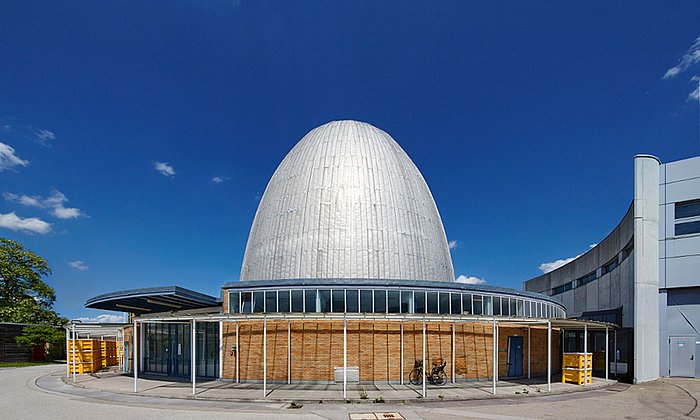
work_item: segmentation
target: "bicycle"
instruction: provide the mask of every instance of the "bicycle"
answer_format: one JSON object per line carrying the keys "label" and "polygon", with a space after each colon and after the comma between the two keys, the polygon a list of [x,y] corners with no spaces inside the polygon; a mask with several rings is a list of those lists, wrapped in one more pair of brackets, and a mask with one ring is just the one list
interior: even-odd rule
{"label": "bicycle", "polygon": [[[432,371],[425,376],[429,383],[440,386],[444,385],[447,381],[447,376],[444,370],[446,365],[446,361],[441,362],[437,361],[433,363]],[[423,381],[423,362],[420,360],[415,360],[414,364],[414,368],[409,375],[409,382],[414,385],[421,385]]]}

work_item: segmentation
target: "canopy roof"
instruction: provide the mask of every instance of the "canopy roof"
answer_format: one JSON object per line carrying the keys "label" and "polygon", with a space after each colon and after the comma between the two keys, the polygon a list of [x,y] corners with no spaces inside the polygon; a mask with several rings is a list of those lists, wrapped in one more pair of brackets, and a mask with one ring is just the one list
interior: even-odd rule
{"label": "canopy roof", "polygon": [[152,313],[198,309],[220,306],[220,302],[214,297],[176,286],[157,287],[125,290],[100,295],[87,300],[85,304],[86,308],[134,313],[138,315]]}

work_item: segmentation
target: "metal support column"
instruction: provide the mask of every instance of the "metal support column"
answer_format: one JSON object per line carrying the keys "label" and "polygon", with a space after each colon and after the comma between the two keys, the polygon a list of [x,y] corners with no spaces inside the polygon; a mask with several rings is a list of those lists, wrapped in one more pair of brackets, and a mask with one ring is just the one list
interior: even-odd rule
{"label": "metal support column", "polygon": [[196,344],[197,340],[196,329],[196,321],[193,317],[191,327],[191,372],[192,390],[192,394],[195,395],[196,393]]}
{"label": "metal support column", "polygon": [[223,380],[223,364],[224,356],[223,333],[223,321],[219,321],[219,370],[218,374],[219,380]]}
{"label": "metal support column", "polygon": [[291,385],[291,321],[288,321],[287,347],[287,383]]}
{"label": "metal support column", "polygon": [[138,361],[138,343],[137,324],[136,317],[134,316],[133,339],[133,366],[134,388],[134,393],[138,392],[137,391],[138,370],[139,366]]}
{"label": "metal support column", "polygon": [[608,341],[609,339],[608,332],[608,328],[606,325],[605,332],[605,376],[606,382],[609,378],[609,355],[608,351],[609,349],[609,345]]}
{"label": "metal support column", "polygon": [[618,367],[617,348],[617,330],[615,330],[614,333],[614,353],[613,357],[615,364],[614,363],[615,369],[615,377],[618,381],[619,380],[618,375]]}
{"label": "metal support column", "polygon": [[[75,324],[72,324],[72,350],[73,358],[72,362],[73,368],[73,383],[77,382],[76,381],[76,361],[77,357],[76,353],[77,349],[76,345],[76,341]],[[136,387],[136,382],[134,385],[135,389]]]}
{"label": "metal support column", "polygon": [[493,371],[492,378],[493,376],[492,382],[493,380],[492,387],[492,394],[496,396],[497,390],[498,363],[498,330],[496,318],[494,316],[493,321]]}
{"label": "metal support column", "polygon": [[235,360],[236,366],[235,364],[236,378],[236,383],[240,383],[239,370],[239,361],[240,357],[239,342],[239,324],[240,323],[236,322],[236,335]]}
{"label": "metal support column", "polygon": [[423,318],[422,335],[423,340],[422,345],[423,350],[422,353],[423,364],[422,375],[422,395],[424,399],[426,396],[426,368],[427,370],[426,361],[426,323],[425,318]]}
{"label": "metal support column", "polygon": [[587,325],[584,325],[584,384],[584,388],[587,384],[588,378],[588,370],[589,366],[588,361],[587,355],[588,357],[588,342]]}
{"label": "metal support column", "polygon": [[266,398],[267,394],[267,336],[267,320],[264,316],[263,333],[263,398]]}
{"label": "metal support column", "polygon": [[551,380],[552,358],[552,354],[551,348],[552,340],[551,334],[552,330],[551,325],[551,321],[552,320],[548,321],[547,340],[547,381],[548,391],[551,391]]}
{"label": "metal support column", "polygon": [[527,337],[528,343],[528,371],[527,369],[528,375],[528,379],[532,378],[531,377],[531,330],[531,326],[528,325],[528,330],[527,328],[528,334],[528,339]]}
{"label": "metal support column", "polygon": [[403,385],[404,383],[404,328],[404,322],[402,319],[400,327],[400,341],[401,339],[400,348],[400,384]]}
{"label": "metal support column", "polygon": [[70,331],[67,325],[65,328],[66,344],[65,342],[66,354],[66,382],[67,382],[70,375],[70,359],[69,355],[70,345]]}
{"label": "metal support column", "polygon": [[455,323],[453,323],[452,326],[452,332],[451,353],[451,365],[452,363],[451,371],[452,383],[455,383],[455,348],[456,350],[455,343]]}
{"label": "metal support column", "polygon": [[347,321],[344,316],[343,323],[343,399],[347,398]]}

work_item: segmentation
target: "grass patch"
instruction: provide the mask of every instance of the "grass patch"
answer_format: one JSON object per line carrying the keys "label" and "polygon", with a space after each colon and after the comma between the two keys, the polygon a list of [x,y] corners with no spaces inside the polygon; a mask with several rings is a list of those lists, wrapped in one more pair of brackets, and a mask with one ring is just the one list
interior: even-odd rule
{"label": "grass patch", "polygon": [[0,368],[1,368],[24,367],[45,365],[54,364],[54,362],[36,362],[26,361],[24,362],[0,362]]}

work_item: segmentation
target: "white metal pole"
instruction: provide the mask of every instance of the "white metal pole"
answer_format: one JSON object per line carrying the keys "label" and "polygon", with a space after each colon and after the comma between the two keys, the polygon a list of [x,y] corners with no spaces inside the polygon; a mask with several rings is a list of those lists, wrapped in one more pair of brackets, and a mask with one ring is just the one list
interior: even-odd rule
{"label": "white metal pole", "polygon": [[70,375],[70,367],[71,357],[69,357],[70,353],[70,337],[69,330],[68,326],[65,327],[66,341],[65,345],[66,351],[66,382],[67,382]]}
{"label": "white metal pole", "polygon": [[452,364],[451,371],[452,378],[451,382],[455,384],[455,352],[456,348],[455,343],[455,323],[453,323],[452,326],[452,336],[451,351],[452,355],[451,360],[451,366]]}
{"label": "white metal pole", "polygon": [[584,325],[584,384],[582,385],[586,386],[587,385],[588,377],[588,370],[589,366],[588,361],[588,354],[587,349],[588,351],[588,342],[587,325]]}
{"label": "white metal pole", "polygon": [[239,370],[239,361],[240,357],[239,342],[239,324],[240,323],[236,322],[236,336],[235,359],[236,367],[235,365],[236,375],[236,383],[240,383]]}
{"label": "white metal pole", "polygon": [[267,322],[266,317],[264,317],[263,334],[263,398],[266,398],[267,394],[267,344],[266,340],[267,334]]}
{"label": "white metal pole", "polygon": [[291,385],[291,321],[288,321],[287,347],[287,383]]}
{"label": "white metal pole", "polygon": [[528,333],[528,379],[532,378],[531,377],[531,343],[530,345],[531,339],[531,327],[529,324],[527,329]]}
{"label": "white metal pole", "polygon": [[191,332],[192,337],[191,338],[191,365],[192,387],[192,394],[195,395],[196,393],[196,344],[197,340],[196,331],[196,321],[193,317],[192,321]]}
{"label": "white metal pole", "polygon": [[400,348],[400,384],[403,385],[404,383],[404,322],[402,319],[400,327],[400,341],[401,339]]}
{"label": "white metal pole", "polygon": [[133,378],[134,376],[134,393],[138,392],[137,391],[138,369],[138,344],[137,323],[136,316],[134,313],[134,317],[133,340],[133,364],[132,368],[134,373]]}
{"label": "white metal pole", "polygon": [[617,330],[615,330],[614,333],[614,353],[613,357],[615,364],[614,363],[615,369],[615,375],[617,380],[618,378],[618,371],[617,348]]}
{"label": "white metal pole", "polygon": [[423,360],[422,379],[422,394],[424,399],[426,396],[426,368],[427,370],[426,361],[426,322],[424,317],[423,320],[423,325],[422,332],[423,344],[422,342],[423,347],[422,356]]}
{"label": "white metal pole", "polygon": [[552,357],[551,352],[552,354],[551,347],[551,320],[548,321],[547,344],[547,379],[548,391],[551,391],[551,379]]}
{"label": "white metal pole", "polygon": [[77,382],[76,381],[76,366],[77,352],[76,339],[75,324],[72,324],[72,342],[73,364],[73,383]]}
{"label": "white metal pole", "polygon": [[498,363],[498,330],[496,318],[494,316],[493,323],[493,357],[492,394],[496,395],[497,391]]}
{"label": "white metal pole", "polygon": [[608,332],[608,328],[606,325],[605,332],[605,376],[606,382],[609,378],[609,356],[608,352],[609,348],[608,340],[609,340]]}
{"label": "white metal pole", "polygon": [[219,380],[223,380],[223,367],[224,355],[223,332],[223,321],[219,321]]}
{"label": "white metal pole", "polygon": [[343,323],[343,399],[347,398],[347,321],[344,316]]}

